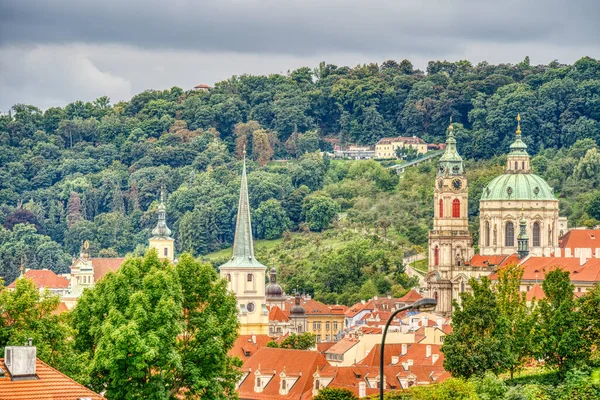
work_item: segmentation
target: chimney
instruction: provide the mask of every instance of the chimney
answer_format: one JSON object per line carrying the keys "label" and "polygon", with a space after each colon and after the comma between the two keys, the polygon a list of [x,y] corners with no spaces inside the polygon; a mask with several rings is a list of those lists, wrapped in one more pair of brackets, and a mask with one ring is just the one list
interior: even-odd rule
{"label": "chimney", "polygon": [[570,258],[571,257],[572,257],[571,253],[571,249],[569,248],[565,248],[565,253],[564,257]]}
{"label": "chimney", "polygon": [[391,365],[397,365],[399,361],[399,357],[397,356],[392,356],[391,359]]}
{"label": "chimney", "polygon": [[404,343],[403,345],[402,343],[402,347],[401,356],[406,355],[408,347],[408,344]]}
{"label": "chimney", "polygon": [[5,358],[4,363],[10,374],[12,380],[34,380],[38,379],[36,373],[36,347],[31,345],[32,339],[28,339],[28,345],[24,346],[5,346]]}
{"label": "chimney", "polygon": [[432,365],[434,365],[439,358],[439,354],[433,354],[432,357]]}
{"label": "chimney", "polygon": [[426,355],[427,359],[429,357],[431,357],[431,345],[427,345],[426,348]]}
{"label": "chimney", "polygon": [[437,327],[441,329],[443,325],[443,318],[439,317],[437,319],[436,325],[437,323]]}
{"label": "chimney", "polygon": [[256,341],[256,335],[252,335],[251,339],[254,344],[258,343]]}
{"label": "chimney", "polygon": [[595,258],[600,258],[600,248],[596,248],[595,251]]}
{"label": "chimney", "polygon": [[560,247],[556,247],[554,250],[554,256],[557,257],[562,257],[562,249]]}
{"label": "chimney", "polygon": [[543,256],[546,257],[550,257],[551,253],[551,249],[549,248],[544,248],[543,252]]}
{"label": "chimney", "polygon": [[580,254],[580,266],[583,266],[587,261],[586,255],[584,251],[581,251]]}
{"label": "chimney", "polygon": [[428,326],[428,317],[426,316],[422,316],[421,321],[421,325],[424,327]]}
{"label": "chimney", "polygon": [[362,381],[360,382],[359,383],[359,398],[363,398],[366,397],[366,382]]}

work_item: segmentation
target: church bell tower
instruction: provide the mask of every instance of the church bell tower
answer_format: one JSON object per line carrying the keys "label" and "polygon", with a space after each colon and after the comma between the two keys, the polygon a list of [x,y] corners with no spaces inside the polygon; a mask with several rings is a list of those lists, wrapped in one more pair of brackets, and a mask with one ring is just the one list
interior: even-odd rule
{"label": "church bell tower", "polygon": [[429,296],[435,298],[438,302],[436,310],[441,313],[448,315],[452,313],[452,299],[458,299],[458,293],[465,290],[469,276],[466,266],[474,255],[471,236],[468,224],[468,183],[464,171],[462,158],[457,151],[452,124],[449,124],[445,151],[440,160],[436,176],[434,192],[434,215],[433,228],[429,234],[429,272],[427,279]]}

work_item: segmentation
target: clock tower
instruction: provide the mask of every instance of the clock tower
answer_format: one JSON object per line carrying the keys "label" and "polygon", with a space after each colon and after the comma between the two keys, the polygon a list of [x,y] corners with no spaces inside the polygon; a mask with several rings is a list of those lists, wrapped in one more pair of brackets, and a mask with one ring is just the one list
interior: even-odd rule
{"label": "clock tower", "polygon": [[469,263],[474,254],[471,235],[468,224],[468,183],[464,171],[462,158],[457,151],[452,124],[449,125],[445,152],[441,157],[437,171],[434,192],[434,217],[433,228],[429,234],[429,272],[427,278],[429,296],[437,299],[438,303],[436,311],[448,315],[452,313],[452,299],[460,300],[458,294],[463,291],[468,290],[468,281],[473,275],[469,267]]}

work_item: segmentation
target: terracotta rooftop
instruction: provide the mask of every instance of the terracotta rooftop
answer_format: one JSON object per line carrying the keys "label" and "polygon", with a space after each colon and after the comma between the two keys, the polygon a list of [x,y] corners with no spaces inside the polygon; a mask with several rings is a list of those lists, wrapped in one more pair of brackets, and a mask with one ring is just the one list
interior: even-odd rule
{"label": "terracotta rooftop", "polygon": [[64,302],[60,302],[56,310],[53,311],[52,314],[57,315],[59,315],[65,312],[68,312],[69,310],[67,306]]}
{"label": "terracotta rooftop", "polygon": [[272,321],[285,322],[289,321],[289,318],[283,310],[277,306],[274,306],[270,308],[269,315],[269,321]]}
{"label": "terracotta rooftop", "polygon": [[107,273],[112,272],[116,272],[119,268],[124,262],[126,258],[90,258],[94,271],[94,280],[96,283],[104,277]]}
{"label": "terracotta rooftop", "polygon": [[[600,282],[600,259],[594,258],[589,259],[582,265],[580,265],[580,258],[568,257],[530,257],[520,264],[524,267],[523,281],[539,282],[543,281],[545,274],[553,269],[558,267],[569,272],[572,283],[581,282],[589,283]],[[490,280],[497,280],[498,276],[496,272],[490,275]]]}
{"label": "terracotta rooftop", "polygon": [[193,87],[196,89],[210,89],[211,87],[209,85],[205,84],[199,84]]}
{"label": "terracotta rooftop", "polygon": [[531,301],[535,298],[536,300],[540,300],[546,297],[544,292],[542,288],[539,284],[535,284],[526,294],[526,299],[527,301]]}
{"label": "terracotta rooftop", "polygon": [[573,252],[577,248],[588,248],[592,249],[592,254],[594,254],[596,248],[600,248],[600,230],[595,230],[573,229],[568,232],[559,239],[559,247],[564,248],[570,248]]}
{"label": "terracotta rooftop", "polygon": [[518,261],[518,257],[515,256],[516,260],[513,260],[513,255],[487,255],[487,256],[476,254],[470,259],[470,265],[474,267],[483,267],[487,268],[489,266],[491,267],[501,265],[510,258],[510,259],[514,261]]}
{"label": "terracotta rooftop", "polygon": [[[322,303],[313,299],[301,298],[301,305],[305,310],[305,315],[344,315],[346,309],[344,306],[336,305],[330,306]],[[291,309],[294,305],[294,299],[287,300],[286,309]]]}
{"label": "terracotta rooftop", "polygon": [[344,354],[353,347],[359,343],[359,339],[355,338],[344,337],[329,348],[326,352],[328,354]]}
{"label": "terracotta rooftop", "polygon": [[[55,289],[67,289],[69,286],[69,281],[66,277],[59,276],[52,271],[48,269],[34,270],[36,269],[29,269],[22,275],[32,280],[38,289],[42,288]],[[15,288],[16,280],[7,286],[10,288]]]}
{"label": "terracotta rooftop", "polygon": [[260,348],[265,347],[268,342],[277,340],[271,338],[267,335],[239,335],[234,344],[232,348],[228,353],[233,356],[237,356],[243,361],[247,360],[253,356]]}
{"label": "terracotta rooftop", "polygon": [[[263,347],[255,355],[244,364],[243,370],[246,375],[238,389],[239,399],[271,400],[280,399],[304,399],[312,397],[313,382],[313,372],[323,369],[328,364],[323,355],[317,352]],[[254,391],[257,370],[264,376],[271,376],[270,380],[264,384],[262,392],[258,393]],[[287,395],[280,395],[281,379],[280,374],[283,372],[295,382],[290,382],[290,388]]]}
{"label": "terracotta rooftop", "polygon": [[91,399],[95,400],[104,399],[102,396],[81,385],[65,375],[36,358],[36,374],[39,379],[35,380],[24,380],[12,381],[7,368],[4,364],[4,359],[0,359],[0,363],[5,372],[5,376],[0,378],[0,399],[5,400],[66,400]]}
{"label": "terracotta rooftop", "polygon": [[412,289],[402,297],[398,299],[398,302],[409,303],[413,303],[423,298],[420,294],[413,289]]}

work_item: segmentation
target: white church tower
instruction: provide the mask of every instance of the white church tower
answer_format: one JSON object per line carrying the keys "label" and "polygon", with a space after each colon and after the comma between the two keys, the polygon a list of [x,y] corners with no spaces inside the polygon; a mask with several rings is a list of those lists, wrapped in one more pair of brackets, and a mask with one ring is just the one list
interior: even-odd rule
{"label": "white church tower", "polygon": [[240,324],[240,334],[268,334],[268,310],[266,306],[265,281],[266,273],[266,267],[254,258],[254,253],[247,182],[245,155],[244,150],[244,158],[237,218],[232,257],[229,261],[219,267],[220,275],[229,282],[228,287],[236,294],[238,309],[238,317]]}

